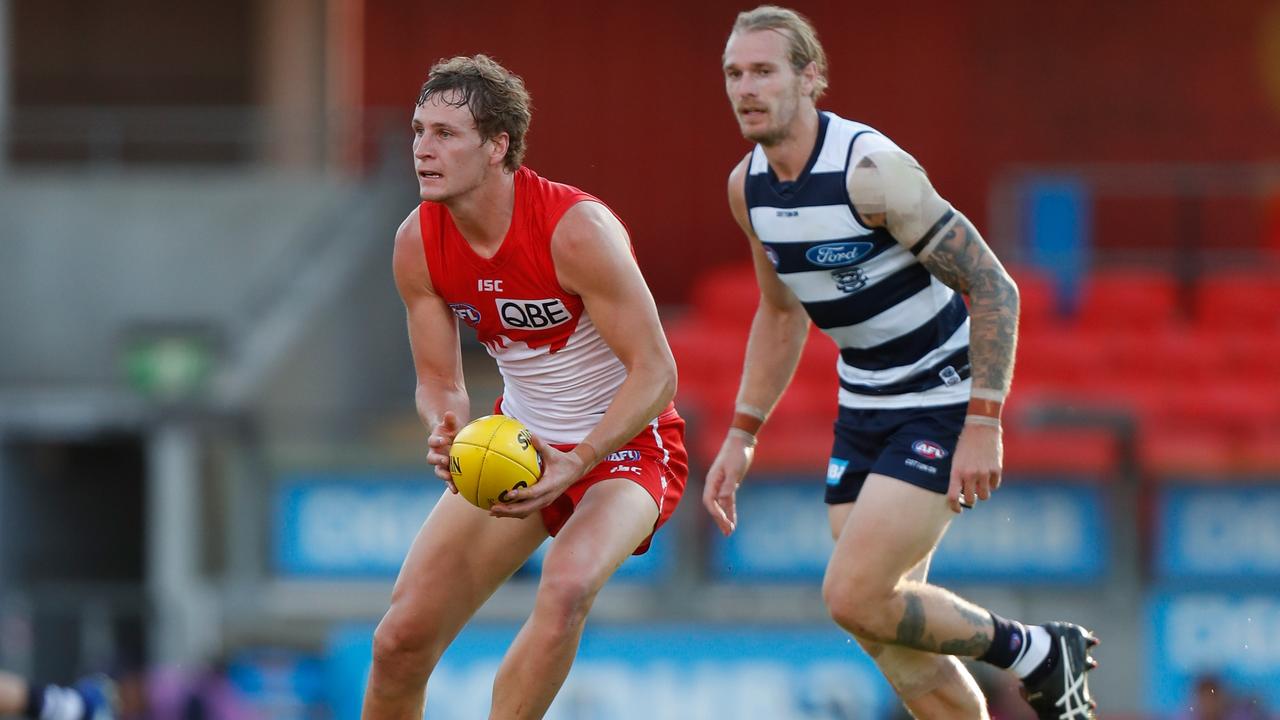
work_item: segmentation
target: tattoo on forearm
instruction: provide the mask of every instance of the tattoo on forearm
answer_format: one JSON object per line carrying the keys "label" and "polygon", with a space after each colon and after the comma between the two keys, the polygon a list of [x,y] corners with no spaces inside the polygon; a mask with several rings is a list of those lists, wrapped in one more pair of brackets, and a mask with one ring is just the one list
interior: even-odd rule
{"label": "tattoo on forearm", "polygon": [[977,232],[965,218],[960,217],[942,239],[921,262],[939,280],[970,298],[972,319],[970,342],[971,372],[975,387],[1007,391],[1011,383],[1017,336],[1019,301],[1016,287]]}

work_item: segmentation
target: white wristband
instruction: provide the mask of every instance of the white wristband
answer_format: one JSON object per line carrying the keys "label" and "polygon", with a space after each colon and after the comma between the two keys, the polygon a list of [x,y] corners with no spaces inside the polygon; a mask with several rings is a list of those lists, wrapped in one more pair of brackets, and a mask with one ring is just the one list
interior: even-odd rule
{"label": "white wristband", "polygon": [[981,415],[970,414],[965,417],[964,423],[967,425],[976,425],[1000,428],[1002,424],[998,418]]}
{"label": "white wristband", "polygon": [[744,440],[747,446],[754,448],[757,443],[757,436],[740,428],[730,427],[727,432],[727,436],[732,437],[738,437]]}

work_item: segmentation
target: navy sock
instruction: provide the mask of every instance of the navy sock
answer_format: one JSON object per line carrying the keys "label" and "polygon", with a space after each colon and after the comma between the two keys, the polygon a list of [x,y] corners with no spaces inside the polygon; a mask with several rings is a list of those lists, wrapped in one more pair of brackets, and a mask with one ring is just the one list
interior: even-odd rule
{"label": "navy sock", "polygon": [[1003,669],[1008,669],[1014,664],[1024,651],[1026,643],[1026,628],[1019,622],[1006,619],[994,613],[989,613],[993,621],[994,627],[994,636],[991,645],[985,653],[977,659]]}

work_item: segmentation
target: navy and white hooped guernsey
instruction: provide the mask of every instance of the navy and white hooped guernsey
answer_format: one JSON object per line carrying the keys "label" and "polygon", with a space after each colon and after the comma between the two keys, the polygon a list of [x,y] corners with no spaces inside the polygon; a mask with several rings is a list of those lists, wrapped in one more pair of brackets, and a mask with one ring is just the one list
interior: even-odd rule
{"label": "navy and white hooped guernsey", "polygon": [[753,150],[745,183],[745,196],[751,224],[782,281],[797,295],[813,322],[838,344],[839,405],[851,408],[901,408],[939,406],[967,402],[970,394],[969,319],[962,297],[929,273],[912,253],[883,228],[870,228],[861,221],[848,193],[848,178],[856,164],[869,153],[899,148],[871,127],[820,111],[818,141],[803,173],[793,182],[779,182],[760,145]]}

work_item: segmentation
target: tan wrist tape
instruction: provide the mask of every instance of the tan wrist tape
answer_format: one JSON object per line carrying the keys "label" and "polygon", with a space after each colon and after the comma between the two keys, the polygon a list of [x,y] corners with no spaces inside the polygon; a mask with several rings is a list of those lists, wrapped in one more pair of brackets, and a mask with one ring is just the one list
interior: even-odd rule
{"label": "tan wrist tape", "polygon": [[735,412],[729,428],[739,430],[754,437],[759,431],[763,424],[763,419],[743,412],[735,411]]}
{"label": "tan wrist tape", "polygon": [[999,419],[1001,415],[1003,402],[1000,400],[986,399],[976,396],[976,390],[968,404],[967,414],[973,416],[984,416],[992,418]]}

